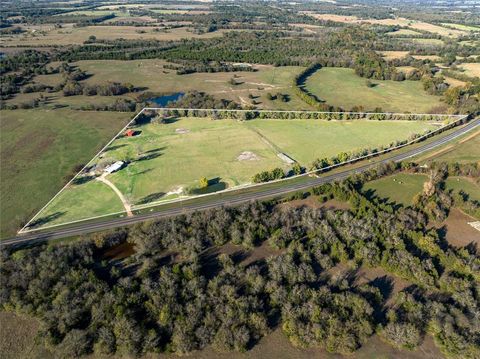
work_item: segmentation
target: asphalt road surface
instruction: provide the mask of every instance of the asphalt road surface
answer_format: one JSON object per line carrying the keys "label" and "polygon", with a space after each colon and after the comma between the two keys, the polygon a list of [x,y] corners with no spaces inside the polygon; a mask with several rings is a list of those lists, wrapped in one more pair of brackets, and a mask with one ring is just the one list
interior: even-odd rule
{"label": "asphalt road surface", "polygon": [[67,227],[62,227],[52,230],[38,231],[27,233],[8,239],[0,241],[0,246],[19,245],[28,245],[50,240],[85,234],[108,229],[129,225],[151,219],[173,216],[187,212],[214,208],[221,206],[230,206],[250,201],[270,198],[281,195],[301,190],[305,190],[312,187],[325,183],[344,179],[356,173],[360,173],[380,164],[394,161],[398,162],[429,151],[437,147],[441,146],[466,133],[480,127],[480,118],[471,121],[466,125],[455,130],[446,136],[436,139],[429,143],[396,155],[392,152],[391,156],[365,165],[333,174],[320,177],[311,177],[300,183],[290,183],[286,181],[284,186],[278,188],[266,189],[259,186],[256,191],[248,193],[240,193],[236,198],[218,198],[214,195],[205,203],[182,204],[178,201],[178,207],[165,209],[160,208],[154,212],[134,215],[133,217],[117,218],[95,222],[87,222]]}

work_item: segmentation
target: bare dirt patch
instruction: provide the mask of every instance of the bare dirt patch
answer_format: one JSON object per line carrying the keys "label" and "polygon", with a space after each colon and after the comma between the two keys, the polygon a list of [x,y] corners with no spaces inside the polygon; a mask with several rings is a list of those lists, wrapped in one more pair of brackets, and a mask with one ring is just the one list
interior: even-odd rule
{"label": "bare dirt patch", "polygon": [[185,134],[190,132],[190,130],[188,129],[182,128],[178,128],[174,130],[176,131],[175,132],[178,134]]}
{"label": "bare dirt patch", "polygon": [[258,156],[254,153],[250,151],[245,151],[241,153],[237,158],[238,161],[257,161],[259,160]]}
{"label": "bare dirt patch", "polygon": [[472,217],[464,213],[457,209],[452,209],[449,214],[448,218],[445,222],[441,223],[440,227],[445,226],[445,237],[448,242],[452,245],[458,247],[462,247],[467,245],[473,242],[480,246],[480,231],[476,230],[473,226],[469,225],[470,222],[475,222],[476,220]]}

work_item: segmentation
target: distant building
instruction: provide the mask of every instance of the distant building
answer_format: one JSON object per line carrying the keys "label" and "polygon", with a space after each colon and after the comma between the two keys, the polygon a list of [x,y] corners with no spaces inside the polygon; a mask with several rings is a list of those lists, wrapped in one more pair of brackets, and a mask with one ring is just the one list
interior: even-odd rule
{"label": "distant building", "polygon": [[104,171],[106,173],[110,173],[108,174],[115,172],[119,170],[124,166],[124,162],[122,161],[118,161],[114,163],[105,168]]}
{"label": "distant building", "polygon": [[127,129],[129,130],[125,131],[125,136],[129,137],[133,137],[135,135],[135,131],[131,129]]}

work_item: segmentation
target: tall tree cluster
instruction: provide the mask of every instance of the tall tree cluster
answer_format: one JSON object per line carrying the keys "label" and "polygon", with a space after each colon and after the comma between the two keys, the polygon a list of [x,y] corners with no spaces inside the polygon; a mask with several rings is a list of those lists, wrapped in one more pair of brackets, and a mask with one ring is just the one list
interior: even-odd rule
{"label": "tall tree cluster", "polygon": [[[276,326],[280,326],[288,339],[298,347],[322,347],[333,353],[351,353],[364,344],[373,333],[377,332],[394,346],[415,349],[429,333],[445,353],[470,358],[478,357],[480,330],[478,326],[480,258],[474,247],[454,248],[442,242],[436,230],[428,226],[428,213],[417,207],[394,207],[380,200],[366,198],[361,189],[363,182],[399,170],[399,165],[388,165],[338,184],[327,184],[313,189],[311,193],[323,201],[333,198],[351,203],[349,211],[286,207],[275,202],[246,204],[239,207],[209,210],[141,224],[128,229],[91,235],[73,242],[39,246],[27,249],[2,249],[0,272],[0,303],[3,309],[27,313],[39,318],[43,324],[41,337],[62,356],[70,358],[90,353],[137,354],[162,351],[184,353],[211,345],[218,351],[246,351]],[[412,283],[395,298],[393,307],[383,307],[389,296],[373,283],[356,284],[351,273],[338,277],[330,275],[330,270],[341,263],[349,263],[354,267],[381,267],[391,275],[403,278]],[[136,252],[122,263],[106,257],[109,249],[128,242]],[[251,262],[244,262],[244,254],[265,243],[273,253],[266,258]],[[240,254],[221,254],[225,244],[238,246]]]}

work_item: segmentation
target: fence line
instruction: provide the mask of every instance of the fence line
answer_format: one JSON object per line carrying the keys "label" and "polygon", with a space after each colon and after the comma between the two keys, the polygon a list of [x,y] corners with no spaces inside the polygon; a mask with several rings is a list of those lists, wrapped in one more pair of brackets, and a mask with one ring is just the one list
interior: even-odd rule
{"label": "fence line", "polygon": [[159,111],[157,110],[180,111],[198,111],[221,112],[230,112],[271,113],[307,113],[330,114],[336,114],[359,115],[379,115],[402,116],[406,117],[411,116],[418,116],[447,117],[458,118],[467,116],[465,115],[433,114],[415,113],[400,113],[378,112],[367,112],[335,111],[322,111],[300,110],[257,110],[235,109],[210,109],[188,108],[179,108],[157,107],[145,107],[144,110],[152,110]]}
{"label": "fence line", "polygon": [[[135,210],[148,208],[163,204],[182,201],[193,198],[210,196],[241,189],[252,188],[259,186],[293,179],[325,171],[372,157],[376,156],[404,147],[430,137],[439,132],[443,132],[448,127],[455,127],[462,121],[467,119],[468,115],[425,114],[387,113],[351,112],[334,112],[287,110],[240,110],[218,109],[200,109],[178,108],[152,107],[144,107],[86,164],[70,181],[66,184],[18,231],[19,234],[30,231],[44,229],[49,227],[27,230],[26,229],[40,214],[46,208],[99,156],[122,133],[144,112],[154,110],[182,111],[241,112],[274,113],[308,113],[331,114],[379,115],[410,116],[423,116],[446,117],[458,118],[457,120],[401,145],[390,147],[384,150],[369,154],[336,164],[320,169],[311,170],[301,174],[266,182],[235,187],[224,190],[201,195],[170,200],[153,202],[145,206],[131,206]],[[98,218],[98,216],[76,221],[66,223],[66,224]],[[107,216],[112,214],[99,216],[101,217]]]}
{"label": "fence line", "polygon": [[132,120],[131,120],[100,150],[80,171],[76,173],[72,179],[65,184],[42,208],[17,232],[22,233],[39,215],[42,211],[54,201],[78,176],[107,148],[116,138],[130,126],[132,122],[133,122],[144,112],[145,108],[144,108],[134,116]]}

